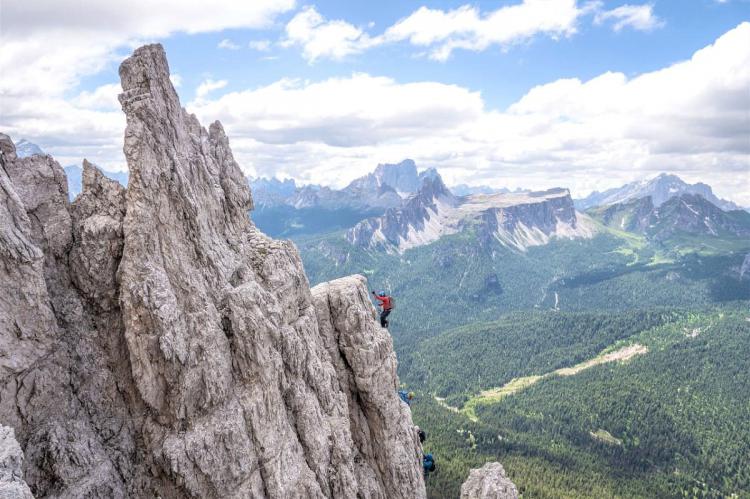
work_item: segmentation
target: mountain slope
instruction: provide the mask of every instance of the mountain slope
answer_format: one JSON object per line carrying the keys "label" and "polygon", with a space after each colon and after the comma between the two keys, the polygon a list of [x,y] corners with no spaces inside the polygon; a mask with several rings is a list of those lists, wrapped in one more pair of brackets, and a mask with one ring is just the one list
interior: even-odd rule
{"label": "mountain slope", "polygon": [[672,198],[684,194],[697,194],[724,210],[738,210],[738,206],[730,201],[723,200],[714,195],[710,186],[704,183],[688,184],[675,175],[663,173],[652,179],[633,182],[620,187],[607,190],[603,192],[594,192],[585,198],[576,201],[576,208],[586,210],[593,207],[603,206],[622,203],[651,196],[655,208]]}
{"label": "mountain slope", "polygon": [[716,238],[750,238],[750,214],[742,210],[724,211],[698,194],[682,194],[667,200],[659,206],[654,206],[650,196],[604,207],[592,209],[588,212],[607,226],[626,231],[642,234],[654,241],[661,241],[682,235]]}
{"label": "mountain slope", "polygon": [[382,247],[387,250],[394,248],[400,251],[435,241],[445,234],[453,233],[458,229],[451,225],[448,218],[459,203],[447,189],[439,176],[430,175],[424,178],[419,192],[407,200],[402,208],[391,208],[381,217],[370,218],[361,222],[347,231],[347,240],[353,245],[368,248]]}
{"label": "mountain slope", "polygon": [[[414,412],[418,424],[433,428],[429,450],[445,457],[441,474],[428,483],[429,497],[452,497],[467,470],[489,460],[500,460],[523,494],[533,497],[635,497],[639,498],[691,496],[714,497],[743,497],[750,493],[750,480],[746,457],[750,451],[750,409],[745,402],[750,392],[748,361],[750,350],[750,327],[744,307],[726,307],[702,312],[658,311],[646,313],[602,314],[575,317],[556,314],[513,314],[496,323],[468,326],[427,341],[415,349],[409,375],[404,378],[419,397]],[[610,353],[629,345],[643,345],[642,353],[626,361],[600,364],[578,372],[548,377],[510,396],[500,397],[477,406],[478,421],[474,422],[434,398],[437,383],[451,391],[451,385],[441,379],[457,369],[456,377],[475,386],[453,396],[452,403],[460,406],[466,395],[521,376],[542,375],[559,364],[570,366],[584,358],[591,341],[606,345]],[[534,352],[529,364],[517,362],[520,352]]]}

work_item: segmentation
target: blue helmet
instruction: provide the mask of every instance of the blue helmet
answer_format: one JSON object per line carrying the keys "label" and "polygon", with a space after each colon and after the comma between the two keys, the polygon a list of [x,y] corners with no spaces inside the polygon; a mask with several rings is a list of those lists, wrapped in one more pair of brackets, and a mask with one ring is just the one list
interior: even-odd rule
{"label": "blue helmet", "polygon": [[380,290],[379,292],[378,290],[378,296],[386,296],[386,295],[385,291]]}

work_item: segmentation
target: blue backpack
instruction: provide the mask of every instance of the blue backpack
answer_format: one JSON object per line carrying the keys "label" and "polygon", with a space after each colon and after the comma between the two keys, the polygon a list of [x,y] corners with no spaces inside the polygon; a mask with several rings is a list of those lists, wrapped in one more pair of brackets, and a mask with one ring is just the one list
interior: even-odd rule
{"label": "blue backpack", "polygon": [[399,390],[398,393],[398,394],[402,401],[406,403],[408,405],[410,405],[411,402],[408,397],[408,392],[403,390]]}
{"label": "blue backpack", "polygon": [[431,453],[429,453],[423,456],[423,466],[425,474],[429,472],[434,472],[436,468],[435,464],[434,459]]}

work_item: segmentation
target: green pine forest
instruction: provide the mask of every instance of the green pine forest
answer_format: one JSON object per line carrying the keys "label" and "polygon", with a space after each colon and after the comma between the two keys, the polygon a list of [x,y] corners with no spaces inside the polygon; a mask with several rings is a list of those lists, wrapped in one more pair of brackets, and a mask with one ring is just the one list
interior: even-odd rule
{"label": "green pine forest", "polygon": [[353,273],[365,274],[374,288],[386,290],[397,298],[390,329],[399,360],[401,384],[418,395],[411,408],[415,423],[428,432],[425,450],[436,455],[438,470],[427,479],[429,498],[456,498],[469,470],[491,461],[500,461],[524,498],[581,498],[750,497],[750,279],[739,275],[744,256],[750,249],[750,241],[679,235],[656,244],[638,235],[607,228],[591,240],[557,241],[522,252],[509,249],[496,242],[481,243],[471,229],[401,254],[352,248],[340,232],[296,238],[311,284]]}

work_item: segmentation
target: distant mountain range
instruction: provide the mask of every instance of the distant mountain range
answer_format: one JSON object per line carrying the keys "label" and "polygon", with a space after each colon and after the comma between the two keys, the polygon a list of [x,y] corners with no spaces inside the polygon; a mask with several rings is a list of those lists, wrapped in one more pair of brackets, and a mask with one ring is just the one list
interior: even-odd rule
{"label": "distant mountain range", "polygon": [[[456,233],[469,226],[476,227],[481,238],[496,238],[511,247],[522,249],[544,243],[555,237],[587,237],[593,229],[586,216],[575,211],[585,211],[607,226],[644,235],[657,241],[680,231],[710,236],[720,233],[741,236],[746,234],[745,224],[750,215],[733,202],[718,198],[705,183],[688,184],[675,175],[663,173],[654,178],[635,182],[601,192],[595,192],[582,199],[572,200],[566,188],[537,192],[461,184],[448,189],[437,171],[431,168],[420,172],[412,159],[406,159],[397,164],[378,164],[373,172],[356,179],[340,190],[318,185],[297,185],[293,179],[248,178],[256,207],[250,216],[261,229],[273,236],[321,233],[347,228],[347,238],[354,246],[402,251],[431,242],[445,235]],[[65,166],[71,201],[81,192],[82,169],[79,165]],[[22,157],[45,153],[39,146],[22,138],[16,143],[17,156]],[[129,173],[102,170],[105,175],[127,186]]]}
{"label": "distant mountain range", "polygon": [[22,138],[15,144],[16,148],[16,155],[21,158],[29,157],[36,154],[44,154],[41,148],[37,145],[26,140]]}
{"label": "distant mountain range", "polygon": [[652,179],[634,182],[602,192],[594,192],[585,198],[575,201],[576,207],[582,210],[600,206],[612,205],[642,198],[651,197],[653,205],[657,207],[673,197],[685,194],[695,194],[699,195],[725,211],[740,209],[740,207],[733,202],[721,199],[714,195],[710,186],[704,183],[688,184],[675,175],[663,173]]}
{"label": "distant mountain range", "polygon": [[750,237],[750,214],[743,210],[724,211],[699,194],[684,193],[668,199],[656,207],[651,196],[593,209],[587,212],[608,226],[629,232],[642,234],[655,241],[662,241],[681,234],[699,235],[713,237]]}
{"label": "distant mountain range", "polygon": [[[81,192],[82,186],[82,167],[77,165],[69,165],[64,168],[67,178],[68,183],[69,197],[71,201]],[[16,144],[16,153],[18,157],[23,158],[38,154],[41,155],[46,154],[39,146],[25,139],[20,139]],[[115,180],[125,187],[128,183],[128,171],[118,172],[104,170],[100,168],[103,174],[109,178]]]}
{"label": "distant mountain range", "polygon": [[[465,184],[460,184],[450,187],[452,193],[457,196],[464,196],[476,194],[488,194],[507,193],[512,192],[506,188],[495,188],[487,186],[472,186]],[[518,191],[522,191],[520,188]]]}
{"label": "distant mountain range", "polygon": [[396,164],[381,164],[371,173],[356,179],[344,188],[339,190],[317,185],[298,186],[293,180],[284,180],[260,178],[249,180],[256,206],[266,207],[291,206],[297,209],[318,208],[332,209],[345,208],[363,209],[378,208],[385,209],[400,206],[403,200],[418,190],[420,183],[420,175],[413,160],[408,159]]}
{"label": "distant mountain range", "polygon": [[577,214],[567,189],[552,189],[540,192],[481,194],[455,197],[444,184],[436,172],[432,178],[424,180],[420,191],[399,208],[389,209],[383,216],[370,218],[361,222],[347,232],[347,240],[353,245],[366,248],[379,248],[401,252],[416,247],[432,243],[443,236],[457,233],[469,228],[475,229],[479,242],[485,244],[494,239],[506,246],[523,251],[529,247],[545,244],[554,238],[566,238],[591,237],[596,230],[586,215]]}

